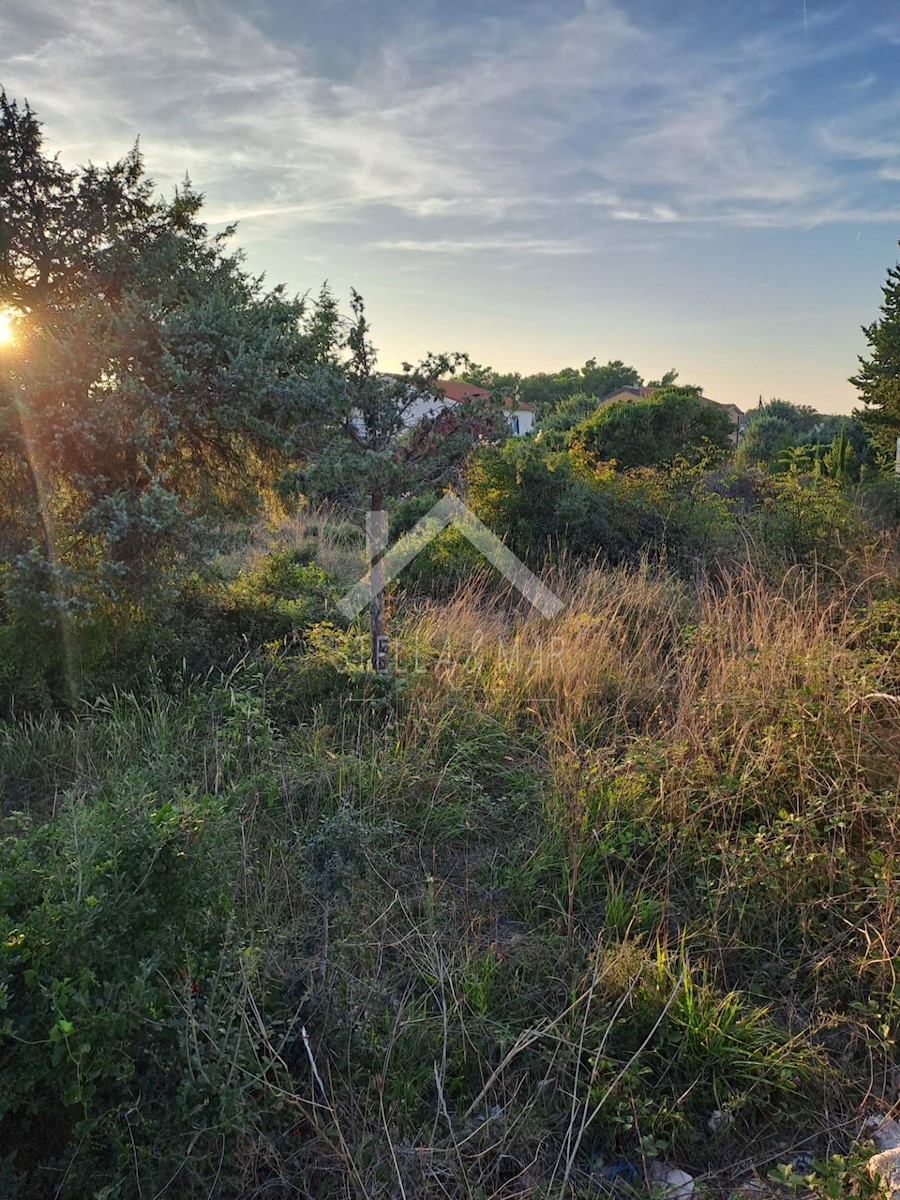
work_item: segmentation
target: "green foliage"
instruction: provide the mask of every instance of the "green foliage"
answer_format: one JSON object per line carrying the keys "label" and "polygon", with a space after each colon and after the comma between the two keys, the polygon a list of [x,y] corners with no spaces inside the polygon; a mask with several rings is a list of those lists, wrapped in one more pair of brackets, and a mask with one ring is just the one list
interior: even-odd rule
{"label": "green foliage", "polygon": [[113,688],[131,688],[143,673],[147,679],[160,678],[176,688],[186,679],[227,674],[242,658],[269,660],[282,654],[295,655],[303,649],[308,628],[325,621],[345,624],[337,606],[343,590],[329,572],[312,560],[316,546],[307,541],[293,550],[273,551],[229,581],[198,577],[186,580],[180,590],[164,603],[147,603],[127,609],[117,604],[92,605],[88,611],[49,613],[34,604],[34,589],[22,588],[19,575],[0,572],[0,711],[37,711],[49,705],[73,705],[79,697],[98,697]]}
{"label": "green foliage", "polygon": [[763,557],[778,563],[796,564],[817,562],[839,566],[845,561],[850,550],[865,540],[865,523],[858,509],[841,493],[841,479],[806,477],[790,474],[775,479],[756,510],[748,516],[747,527]]}
{"label": "green foliage", "polygon": [[868,359],[860,357],[860,371],[849,381],[859,390],[864,407],[857,414],[875,444],[893,459],[897,439],[900,435],[900,265],[888,269],[879,318],[863,330],[869,349]]}
{"label": "green foliage", "polygon": [[[183,1043],[191,1025],[209,1020],[221,995],[219,974],[227,947],[235,863],[234,806],[229,796],[185,795],[169,800],[147,795],[136,780],[121,783],[115,796],[66,797],[54,822],[39,825],[14,814],[6,821],[3,871],[0,880],[0,1043],[3,1065],[0,1104],[19,1170],[34,1168],[65,1195],[85,1194],[76,1183],[65,1184],[65,1160],[77,1140],[85,1142],[75,1176],[86,1187],[109,1183],[132,1155],[130,1139],[142,1147],[140,1169],[159,1180],[175,1169],[203,1111],[207,1126],[230,1123],[240,1106],[240,1090],[229,1083],[227,1065],[201,1049],[202,1069],[192,1071]],[[161,1120],[170,1136],[148,1156],[148,1136]]]}
{"label": "green foliage", "polygon": [[550,551],[564,550],[575,555],[600,556],[612,562],[670,553],[687,561],[718,525],[719,498],[693,496],[685,481],[650,473],[596,473],[582,468],[574,455],[558,452],[545,453],[540,442],[525,443],[514,441],[497,451],[483,452],[472,464],[468,472],[469,500],[478,516],[494,529],[504,530],[514,551],[533,560]]}
{"label": "green foliage", "polygon": [[866,1166],[870,1154],[855,1148],[846,1155],[835,1154],[826,1159],[812,1159],[807,1170],[797,1169],[791,1164],[781,1164],[768,1173],[768,1179],[782,1188],[818,1200],[843,1200],[854,1197],[860,1200],[881,1200],[884,1195],[883,1186],[869,1176]]}
{"label": "green foliage", "polygon": [[539,426],[544,440],[550,443],[552,439],[560,448],[565,444],[565,440],[561,435],[586,421],[598,411],[598,398],[586,392],[578,392],[564,397],[549,411],[540,415]]}
{"label": "green foliage", "polygon": [[692,573],[700,566],[712,568],[749,558],[777,577],[785,566],[817,562],[838,567],[846,562],[848,550],[875,537],[859,507],[842,491],[841,481],[825,474],[766,477],[757,472],[730,470],[715,472],[680,461],[667,471],[644,468],[616,471],[574,442],[569,451],[552,450],[540,439],[512,440],[501,448],[482,451],[470,463],[467,474],[469,501],[480,518],[495,530],[503,531],[515,552],[537,562],[549,552],[601,557],[610,563],[633,562],[645,557],[663,558],[677,568]]}
{"label": "green foliage", "polygon": [[435,597],[447,597],[468,580],[477,575],[493,574],[493,569],[488,566],[480,552],[469,543],[458,530],[451,528],[439,533],[399,575],[398,584],[412,591]]}
{"label": "green foliage", "polygon": [[227,592],[227,598],[223,613],[226,623],[231,625],[232,638],[237,635],[255,645],[268,641],[300,636],[307,627],[328,619],[338,618],[337,605],[340,595],[333,580],[323,568],[309,561],[309,548],[302,546],[294,551],[273,551],[257,567],[240,573]]}
{"label": "green foliage", "polygon": [[[561,408],[571,410],[568,402],[578,395],[599,399],[612,393],[625,386],[640,386],[643,381],[635,369],[627,366],[620,359],[601,365],[593,357],[578,369],[569,367],[550,373],[539,373],[527,376],[498,373],[491,368],[472,363],[467,364],[461,373],[461,378],[477,386],[483,387],[503,395],[515,396],[521,401],[534,405],[538,409],[542,426],[546,421],[547,416]],[[583,416],[593,409],[594,405],[585,405]]]}
{"label": "green foliage", "polygon": [[873,522],[879,527],[892,532],[900,528],[900,476],[892,472],[867,477],[864,481],[859,494],[862,509]]}
{"label": "green foliage", "polygon": [[[232,670],[173,692],[152,679],[139,696],[118,692],[74,714],[13,719],[0,726],[0,779],[6,804],[0,890],[0,1081],[8,1195],[146,1194],[276,1193],[287,1175],[310,1194],[336,1195],[355,1171],[361,1196],[394,1187],[399,1169],[407,1195],[501,1194],[527,1164],[541,1186],[552,1178],[567,1130],[587,1126],[570,1177],[581,1187],[591,1159],[662,1155],[695,1174],[741,1165],[751,1140],[760,1159],[809,1129],[826,1106],[846,1121],[876,1072],[889,1070],[900,1020],[891,966],[872,930],[893,936],[891,894],[896,817],[889,703],[858,720],[846,697],[882,685],[895,645],[896,607],[888,596],[843,634],[839,612],[810,601],[809,620],[786,640],[777,622],[798,620],[798,598],[745,577],[724,597],[652,572],[596,570],[566,590],[569,611],[534,643],[559,642],[537,666],[511,655],[508,639],[529,630],[492,605],[490,590],[398,607],[398,681],[367,671],[360,634],[323,621]],[[297,555],[277,552],[237,577],[233,603],[274,621],[318,592],[303,542]],[[603,490],[562,463],[551,472],[538,443],[516,442],[496,453],[495,484],[512,466],[536,481]],[[809,1189],[825,1197],[865,1186],[859,1157],[840,1139],[823,1147]],[[680,488],[719,486],[715,500],[739,508],[741,476],[686,473]],[[608,473],[613,489],[658,487],[659,475]],[[762,480],[762,491],[826,485],[788,476]],[[436,1186],[429,1171],[437,1155],[456,1165]],[[415,1150],[394,1164],[390,1144]],[[417,621],[431,610],[434,641]],[[714,1110],[727,1134],[709,1133]]]}
{"label": "green foliage", "polygon": [[3,96],[0,107],[0,306],[12,305],[20,315],[16,343],[0,364],[0,540],[15,572],[26,570],[37,547],[55,605],[165,595],[208,550],[208,527],[226,514],[257,509],[260,491],[282,467],[299,424],[303,374],[311,358],[311,340],[301,328],[305,305],[244,272],[239,254],[226,254],[227,233],[212,238],[199,218],[203,199],[186,184],[171,201],[154,198],[138,151],[110,167],[70,171],[43,153],[40,126],[30,109],[20,110]]}
{"label": "green foliage", "polygon": [[851,484],[859,480],[862,469],[870,470],[876,464],[876,453],[862,422],[855,417],[821,414],[807,406],[797,406],[777,398],[747,413],[736,460],[740,466],[760,466],[772,472],[786,471],[818,473]]}
{"label": "green foliage", "polygon": [[793,441],[795,432],[786,418],[774,414],[770,415],[764,411],[758,415],[753,415],[752,419],[748,418],[741,442],[739,460],[749,465],[756,465],[760,463],[774,463],[780,454],[795,443]]}
{"label": "green foliage", "polygon": [[594,415],[570,431],[570,442],[599,461],[613,461],[621,469],[640,466],[659,466],[673,463],[676,459],[713,462],[725,456],[733,442],[733,427],[727,414],[716,406],[705,405],[689,390],[665,389],[639,401],[619,401],[599,408]]}
{"label": "green foliage", "polygon": [[311,321],[316,331],[316,360],[306,387],[307,450],[305,463],[286,486],[320,498],[337,499],[354,507],[379,509],[390,500],[416,490],[441,485],[477,440],[495,437],[507,428],[499,403],[467,404],[411,421],[423,400],[437,400],[437,381],[456,370],[465,357],[458,354],[429,356],[415,369],[405,363],[402,377],[387,376],[379,370],[362,299],[354,290],[351,299],[351,318],[344,321],[327,286],[321,291]]}

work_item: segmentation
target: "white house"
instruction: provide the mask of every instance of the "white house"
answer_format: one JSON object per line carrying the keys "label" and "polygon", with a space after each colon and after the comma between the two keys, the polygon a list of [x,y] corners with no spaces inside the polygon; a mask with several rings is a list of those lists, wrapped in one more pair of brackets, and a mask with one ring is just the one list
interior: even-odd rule
{"label": "white house", "polygon": [[[450,407],[471,400],[489,399],[492,393],[488,390],[460,380],[440,380],[436,385],[444,395],[444,406]],[[536,415],[535,406],[504,395],[502,399],[513,435],[524,435],[532,430]],[[435,401],[431,400],[430,410],[423,411],[416,419],[435,411]]]}

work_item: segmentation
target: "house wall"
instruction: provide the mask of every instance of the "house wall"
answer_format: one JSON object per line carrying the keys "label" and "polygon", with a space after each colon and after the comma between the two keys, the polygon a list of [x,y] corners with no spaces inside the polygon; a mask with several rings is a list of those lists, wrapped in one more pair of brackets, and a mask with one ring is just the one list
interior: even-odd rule
{"label": "house wall", "polygon": [[514,409],[509,414],[510,424],[514,435],[523,435],[533,430],[535,414],[530,411],[518,409]]}
{"label": "house wall", "polygon": [[404,425],[409,428],[417,424],[425,418],[434,416],[446,409],[454,407],[454,402],[443,397],[430,395],[417,398],[404,413]]}
{"label": "house wall", "polygon": [[[443,410],[454,408],[458,402],[439,396],[428,396],[416,399],[404,413],[404,426],[410,429],[424,419],[438,415]],[[507,409],[507,415],[513,435],[523,435],[534,429],[535,413],[524,409]]]}

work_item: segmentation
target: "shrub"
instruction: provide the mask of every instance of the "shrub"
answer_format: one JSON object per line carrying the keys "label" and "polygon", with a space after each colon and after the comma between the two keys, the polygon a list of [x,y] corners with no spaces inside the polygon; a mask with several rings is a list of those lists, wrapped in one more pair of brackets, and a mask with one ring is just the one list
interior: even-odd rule
{"label": "shrub", "polygon": [[839,481],[820,477],[790,474],[774,478],[770,489],[762,494],[761,503],[749,513],[746,524],[765,564],[811,564],[815,562],[836,567],[844,565],[853,551],[864,543],[866,532],[865,523],[859,511],[843,492]]}
{"label": "shrub", "polygon": [[468,478],[470,502],[477,513],[496,533],[504,534],[518,555],[537,561],[548,552],[600,558],[612,564],[637,561],[644,557],[667,559],[677,566],[693,570],[696,561],[728,556],[737,537],[727,500],[706,486],[704,476],[685,464],[665,473],[646,468],[619,473],[606,464],[589,460],[574,448],[568,452],[547,452],[537,439],[528,445],[510,442],[499,451],[484,451],[471,466]]}
{"label": "shrub", "polygon": [[723,458],[733,445],[734,428],[726,412],[718,407],[703,403],[689,391],[663,390],[639,401],[618,401],[599,408],[591,417],[571,430],[570,443],[600,461],[615,462],[620,469],[643,466],[661,466],[680,459],[692,462],[711,461]]}
{"label": "shrub", "polygon": [[275,550],[229,582],[195,576],[164,606],[150,603],[127,610],[116,604],[96,605],[85,613],[19,602],[0,574],[0,649],[8,651],[0,659],[0,712],[12,709],[37,711],[48,705],[69,705],[121,688],[141,687],[141,676],[152,676],[151,664],[157,668],[156,676],[172,684],[181,679],[226,673],[246,655],[266,654],[265,647],[276,642],[299,649],[306,629],[323,620],[342,621],[337,605],[341,591],[333,575],[313,561],[316,547],[307,538],[292,550]]}
{"label": "shrub", "polygon": [[[7,817],[0,882],[0,1051],[3,1066],[0,1099],[5,1144],[17,1147],[15,1170],[33,1174],[34,1195],[58,1185],[60,1196],[81,1196],[139,1171],[161,1185],[175,1169],[200,1126],[207,1153],[218,1140],[213,1128],[227,1128],[241,1106],[241,1089],[230,1082],[227,1064],[197,1045],[196,1068],[190,1063],[190,1030],[210,1019],[218,1001],[223,957],[236,952],[228,936],[236,855],[235,807],[231,796],[185,795],[164,801],[123,782],[117,796],[67,797],[54,823],[36,825],[24,817]],[[164,1145],[153,1133],[163,1122],[168,1132]],[[76,1162],[69,1162],[76,1141],[83,1142]]]}

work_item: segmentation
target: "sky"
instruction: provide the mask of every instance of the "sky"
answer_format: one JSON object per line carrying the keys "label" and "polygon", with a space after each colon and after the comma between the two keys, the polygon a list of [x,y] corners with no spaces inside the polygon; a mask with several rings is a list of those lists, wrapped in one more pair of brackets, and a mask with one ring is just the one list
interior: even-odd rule
{"label": "sky", "polygon": [[316,291],[326,278],[344,299],[352,286],[362,293],[386,370],[432,351],[463,351],[498,370],[528,373],[620,357],[650,379],[673,367],[713,398],[746,408],[772,395],[830,412],[850,412],[857,398],[848,380],[866,346],[860,327],[876,318],[886,269],[897,261],[900,232],[900,2],[890,0],[216,0],[0,0],[0,83],[11,97],[29,100],[45,124],[46,145],[68,164],[117,160],[139,136],[149,173],[168,192],[186,173],[205,195],[210,226],[236,222],[249,267],[294,292]]}

